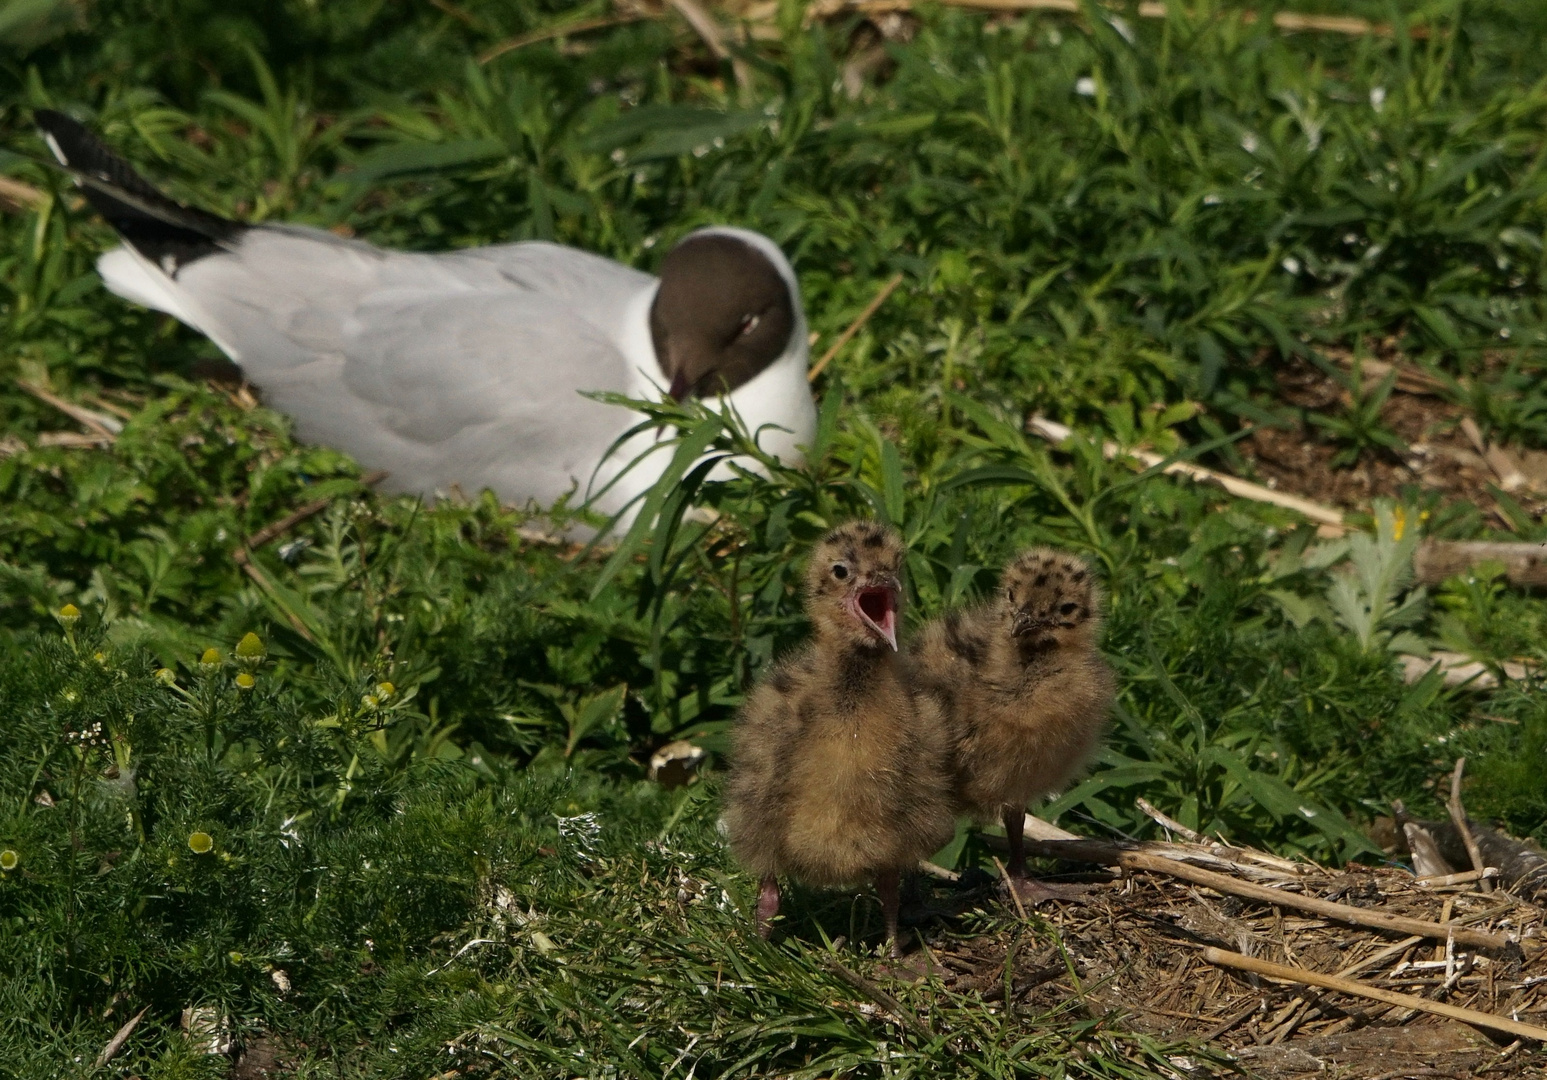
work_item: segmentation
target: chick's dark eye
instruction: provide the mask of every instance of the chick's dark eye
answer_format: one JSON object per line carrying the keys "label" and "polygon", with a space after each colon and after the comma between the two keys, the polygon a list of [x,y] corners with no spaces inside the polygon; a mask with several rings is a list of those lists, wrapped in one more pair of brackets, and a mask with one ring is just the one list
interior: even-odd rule
{"label": "chick's dark eye", "polygon": [[1016,601],[1015,591],[1011,588],[1005,590],[1005,595],[1006,599],[1010,604],[1014,604]]}
{"label": "chick's dark eye", "polygon": [[1058,609],[1064,616],[1068,616],[1074,614],[1078,608],[1078,604],[1071,602],[1067,602]]}
{"label": "chick's dark eye", "polygon": [[761,321],[761,314],[747,314],[742,317],[738,329],[738,337],[744,337],[751,333],[757,328]]}
{"label": "chick's dark eye", "polygon": [[831,571],[834,578],[841,581],[846,579],[849,575],[849,569],[844,563],[837,563],[832,566]]}

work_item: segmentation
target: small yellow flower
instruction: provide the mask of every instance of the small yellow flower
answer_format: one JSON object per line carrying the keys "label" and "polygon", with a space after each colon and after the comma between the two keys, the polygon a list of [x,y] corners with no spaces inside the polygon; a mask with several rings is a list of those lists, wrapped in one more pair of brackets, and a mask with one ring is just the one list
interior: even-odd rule
{"label": "small yellow flower", "polygon": [[379,705],[379,700],[375,695],[367,694],[362,697],[362,705],[368,709],[376,709]]}
{"label": "small yellow flower", "polygon": [[176,674],[172,669],[161,667],[155,673],[155,678],[160,682],[169,686],[174,684],[176,680]]}
{"label": "small yellow flower", "polygon": [[1397,542],[1401,540],[1405,530],[1406,518],[1405,508],[1399,505],[1393,508],[1393,540]]}
{"label": "small yellow flower", "polygon": [[93,659],[100,665],[105,665],[107,658],[105,652],[97,651],[93,655]]}
{"label": "small yellow flower", "polygon": [[211,835],[202,831],[195,831],[188,836],[188,845],[191,851],[199,855],[207,854],[214,849],[214,841]]}
{"label": "small yellow flower", "polygon": [[15,869],[19,865],[20,859],[19,854],[13,849],[8,848],[0,851],[0,871],[4,871],[8,872]]}
{"label": "small yellow flower", "polygon": [[239,662],[255,663],[261,662],[266,657],[266,649],[261,639],[254,633],[248,632],[238,643],[234,651]]}
{"label": "small yellow flower", "polygon": [[210,647],[205,650],[201,657],[199,662],[202,667],[211,668],[218,666],[221,662],[221,655],[217,649]]}
{"label": "small yellow flower", "polygon": [[58,620],[68,628],[73,626],[80,618],[81,614],[78,608],[73,604],[67,603],[55,613]]}
{"label": "small yellow flower", "polygon": [[254,676],[247,672],[241,672],[236,676],[234,681],[238,688],[245,691],[252,690],[255,686],[256,681]]}
{"label": "small yellow flower", "polygon": [[379,698],[389,698],[395,694],[396,690],[394,684],[389,681],[384,681],[376,685],[376,693]]}
{"label": "small yellow flower", "polygon": [[228,954],[228,958],[232,964],[241,964],[245,958],[241,952],[232,950]]}

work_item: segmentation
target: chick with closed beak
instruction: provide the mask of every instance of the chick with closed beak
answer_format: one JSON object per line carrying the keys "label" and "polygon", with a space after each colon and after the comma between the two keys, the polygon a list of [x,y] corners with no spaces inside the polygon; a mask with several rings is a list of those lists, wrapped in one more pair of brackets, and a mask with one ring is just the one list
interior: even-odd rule
{"label": "chick with closed beak", "polygon": [[923,629],[914,654],[915,684],[921,697],[931,700],[950,718],[955,736],[955,790],[960,808],[983,822],[1002,821],[1009,841],[1008,883],[1023,899],[1038,901],[1058,894],[1026,876],[1023,821],[1028,802],[1059,792],[1079,773],[1097,749],[1115,693],[1115,678],[1097,646],[1102,620],[1102,593],[1089,567],[1078,557],[1048,548],[1034,548],[1022,553],[1003,570],[999,598],[977,607],[949,612]]}

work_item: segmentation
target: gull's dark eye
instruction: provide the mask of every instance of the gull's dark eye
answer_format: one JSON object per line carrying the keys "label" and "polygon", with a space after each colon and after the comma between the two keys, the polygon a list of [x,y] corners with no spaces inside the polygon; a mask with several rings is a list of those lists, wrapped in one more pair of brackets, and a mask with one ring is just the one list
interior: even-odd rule
{"label": "gull's dark eye", "polygon": [[841,581],[848,577],[850,572],[848,567],[843,563],[839,562],[834,564],[830,570],[834,578]]}
{"label": "gull's dark eye", "polygon": [[1071,602],[1067,602],[1059,608],[1061,614],[1065,616],[1069,616],[1075,613],[1078,608],[1078,604]]}

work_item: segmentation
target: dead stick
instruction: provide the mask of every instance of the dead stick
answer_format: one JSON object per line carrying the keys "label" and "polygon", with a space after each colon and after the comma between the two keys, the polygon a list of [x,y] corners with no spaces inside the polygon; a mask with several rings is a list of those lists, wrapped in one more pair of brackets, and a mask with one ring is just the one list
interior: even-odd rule
{"label": "dead stick", "polygon": [[[232,554],[233,559],[262,590],[277,601],[278,597],[277,591],[264,573],[250,558],[246,548],[240,546]],[[305,639],[312,644],[316,644],[316,639],[303,622],[293,611],[285,608],[285,613],[293,628]]]}
{"label": "dead stick", "polygon": [[1304,985],[1316,986],[1393,1005],[1454,1019],[1471,1025],[1547,1043],[1547,1029],[1474,1010],[1445,1004],[1414,996],[1370,987],[1356,981],[1270,962],[1213,947],[1203,949],[1203,958],[1213,964]]}
{"label": "dead stick", "polygon": [[1451,577],[1467,573],[1486,561],[1504,564],[1507,580],[1515,586],[1547,587],[1547,542],[1511,542],[1427,540],[1420,545],[1414,557],[1414,573],[1420,584],[1438,585]]}
{"label": "dead stick", "polygon": [[477,57],[477,62],[482,66],[509,52],[518,50],[532,44],[574,34],[580,34],[660,17],[654,14],[641,12],[615,16],[574,21],[551,26],[513,37],[487,49]]}
{"label": "dead stick", "polygon": [[904,275],[899,272],[892,277],[878,292],[861,314],[848,326],[834,343],[808,372],[808,381],[813,382],[842,349],[869,320],[902,282]]}
{"label": "dead stick", "polygon": [[[256,550],[289,531],[300,523],[330,506],[340,496],[333,496],[316,500],[277,520],[262,528],[247,540],[245,546],[249,551]],[[360,479],[361,486],[370,487],[384,479],[388,474],[384,471],[376,471],[363,475]]]}
{"label": "dead stick", "polygon": [[1478,844],[1470,828],[1461,797],[1461,786],[1466,758],[1462,756],[1457,759],[1452,773],[1449,799],[1446,804],[1449,815],[1466,849],[1474,870],[1479,876],[1479,887],[1484,894],[1492,893],[1492,883],[1486,875],[1486,867]]}
{"label": "dead stick", "polygon": [[1495,867],[1487,867],[1482,873],[1475,870],[1445,875],[1423,876],[1415,878],[1418,884],[1430,887],[1443,887],[1456,886],[1476,882],[1484,878],[1492,879],[1499,876],[1499,870]]}
{"label": "dead stick", "polygon": [[737,87],[744,93],[751,87],[751,71],[745,61],[733,55],[725,43],[721,29],[710,14],[694,0],[665,0],[668,6],[676,10],[700,37],[716,59],[721,61],[730,60]]}
{"label": "dead stick", "polygon": [[1507,492],[1512,492],[1526,485],[1527,481],[1525,477],[1508,454],[1496,445],[1487,443],[1474,419],[1468,416],[1461,419],[1459,426],[1461,430],[1497,477],[1501,488]]}
{"label": "dead stick", "polygon": [[1135,804],[1140,810],[1165,829],[1183,837],[1190,842],[1202,844],[1206,843],[1205,839],[1198,833],[1160,811],[1142,797],[1138,797]]}
{"label": "dead stick", "polygon": [[992,857],[994,864],[999,873],[1001,880],[1009,890],[1012,899],[1020,915],[1022,921],[1028,921],[1028,914],[1020,895],[1015,882],[1008,873],[1003,862],[996,857]]}
{"label": "dead stick", "polygon": [[105,1046],[94,1063],[94,1068],[100,1068],[112,1060],[132,1034],[151,1006],[147,1005],[120,1027]]}
{"label": "dead stick", "polygon": [[1505,936],[1456,927],[1454,923],[1438,923],[1359,908],[1250,883],[1163,857],[1125,850],[1108,844],[1088,841],[1037,841],[1027,838],[1027,850],[1043,857],[1064,858],[1162,873],[1225,893],[1254,899],[1286,908],[1308,912],[1347,923],[1443,941],[1454,931],[1457,943],[1475,948],[1501,950],[1510,944]]}
{"label": "dead stick", "polygon": [[23,380],[18,380],[17,385],[35,397],[89,428],[96,434],[111,442],[123,428],[123,423],[117,419],[72,403],[63,399],[43,388]]}
{"label": "dead stick", "polygon": [[17,211],[35,208],[43,204],[49,197],[47,193],[31,185],[7,176],[0,176],[0,206]]}
{"label": "dead stick", "polygon": [[[1363,18],[1301,14],[1290,12],[1278,12],[1271,17],[1275,27],[1285,33],[1312,31],[1336,33],[1352,36],[1393,36],[1391,24],[1372,22]],[[1080,0],[940,0],[946,6],[997,12],[1047,12],[1077,15],[1084,11]],[[855,0],[855,2],[823,5],[820,14],[835,13],[845,10],[854,10],[868,14],[912,9],[914,0]],[[1165,18],[1168,13],[1166,3],[1148,0],[1137,7],[1140,18]],[[1411,26],[1408,33],[1415,39],[1427,38],[1430,32],[1426,26]],[[1253,24],[1258,17],[1256,12],[1248,11],[1241,14],[1242,23]]]}
{"label": "dead stick", "polygon": [[[1162,470],[1169,475],[1184,475],[1196,481],[1215,483],[1234,496],[1292,509],[1330,529],[1344,531],[1342,511],[1294,495],[1283,493],[1204,467],[1177,460]],[[1073,436],[1072,429],[1040,416],[1033,416],[1026,422],[1027,429],[1056,445]],[[1137,450],[1124,451],[1114,443],[1107,441],[1102,444],[1103,457],[1113,459],[1125,454],[1136,459],[1147,468],[1157,467],[1165,460],[1162,456],[1149,451]]]}
{"label": "dead stick", "polygon": [[905,1008],[898,1000],[871,981],[850,970],[835,958],[830,956],[826,960],[826,965],[835,976],[885,1009],[914,1034],[927,1042],[933,1039],[933,1033],[910,1011]]}

